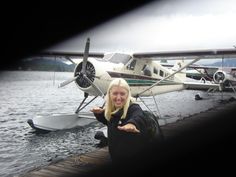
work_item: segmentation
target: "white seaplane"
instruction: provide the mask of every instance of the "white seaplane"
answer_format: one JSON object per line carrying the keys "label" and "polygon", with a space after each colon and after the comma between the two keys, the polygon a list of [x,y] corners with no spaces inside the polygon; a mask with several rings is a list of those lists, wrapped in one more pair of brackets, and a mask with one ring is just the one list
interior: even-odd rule
{"label": "white seaplane", "polygon": [[214,82],[212,83],[222,84],[222,89],[227,90],[232,89],[236,94],[236,88],[235,90],[236,82],[236,67],[222,67],[204,66],[189,66],[189,68],[194,68],[192,69],[187,71],[186,76],[192,78],[202,80],[205,82],[208,80],[209,81]]}
{"label": "white seaplane", "polygon": [[[56,131],[56,130],[69,129],[90,124],[96,120],[92,113],[85,113],[81,111],[96,98],[99,96],[104,97],[109,84],[114,78],[121,77],[125,79],[130,86],[133,97],[142,100],[142,97],[152,96],[154,100],[154,104],[156,104],[154,96],[160,94],[187,89],[220,89],[220,84],[212,83],[186,82],[186,68],[201,59],[228,57],[236,57],[236,49],[201,50],[197,51],[180,51],[164,52],[142,53],[133,53],[133,55],[117,53],[104,54],[100,53],[89,53],[90,40],[88,37],[85,47],[84,53],[75,53],[46,51],[38,55],[45,56],[54,56],[65,57],[69,60],[74,63],[73,58],[83,58],[77,63],[74,70],[74,74],[72,78],[61,83],[58,87],[62,87],[73,82],[78,86],[78,88],[84,92],[84,98],[74,114],[69,115],[47,116],[37,116],[27,121],[31,127],[37,130]],[[161,59],[176,60],[176,63],[169,69],[156,62],[156,60],[163,60]],[[85,101],[89,95],[94,97],[86,104]],[[191,60],[187,64],[186,60]]]}
{"label": "white seaplane", "polygon": [[[218,84],[221,84],[222,86],[221,88],[226,91],[229,90],[233,91],[236,95],[236,87],[235,89],[236,83],[236,67],[225,67],[223,66],[223,62],[224,58],[222,58],[222,65],[221,67],[211,66],[195,65],[197,64],[189,65],[187,68],[186,73],[186,77],[187,77],[204,82],[210,81],[210,82]],[[165,63],[162,63],[162,66],[170,68],[174,66],[173,65]]]}

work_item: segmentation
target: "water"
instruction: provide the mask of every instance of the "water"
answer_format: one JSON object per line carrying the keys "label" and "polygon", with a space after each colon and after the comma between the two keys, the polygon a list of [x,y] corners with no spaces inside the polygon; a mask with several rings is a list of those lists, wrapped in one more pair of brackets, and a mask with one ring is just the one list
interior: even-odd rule
{"label": "water", "polygon": [[[77,108],[83,97],[83,92],[78,89],[76,85],[72,83],[62,88],[57,88],[58,84],[73,76],[73,73],[36,72],[34,71],[10,71],[0,73],[0,152],[0,176],[5,177],[9,177],[21,175],[30,170],[39,167],[44,166],[54,161],[65,158],[71,155],[85,153],[97,149],[98,140],[94,139],[95,132],[104,125],[97,122],[85,127],[42,134],[37,134],[27,123],[27,119],[31,118],[37,115],[66,114],[72,114]],[[187,91],[175,92],[156,96],[159,112],[161,125],[173,122],[189,115],[201,112],[213,107],[219,104],[219,100],[222,96],[218,94],[213,94],[207,99],[199,101],[194,101],[194,95],[200,91]],[[101,105],[102,99],[98,99],[95,103],[85,109],[86,112],[93,106],[98,104]],[[153,106],[153,102],[149,100],[148,104]],[[223,97],[226,98],[230,97],[229,93]]]}

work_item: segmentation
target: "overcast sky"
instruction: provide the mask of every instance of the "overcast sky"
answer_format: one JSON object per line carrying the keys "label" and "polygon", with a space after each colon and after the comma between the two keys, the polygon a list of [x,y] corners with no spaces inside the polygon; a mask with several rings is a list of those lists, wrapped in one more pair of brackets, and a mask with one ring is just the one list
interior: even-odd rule
{"label": "overcast sky", "polygon": [[236,0],[167,0],[161,1],[153,2],[116,18],[105,23],[59,44],[59,45],[53,47],[52,50],[75,51],[83,51],[87,37],[90,37],[90,51],[95,52],[123,52],[127,53],[140,52],[152,52],[178,50],[212,49],[225,48],[232,48],[236,43]]}

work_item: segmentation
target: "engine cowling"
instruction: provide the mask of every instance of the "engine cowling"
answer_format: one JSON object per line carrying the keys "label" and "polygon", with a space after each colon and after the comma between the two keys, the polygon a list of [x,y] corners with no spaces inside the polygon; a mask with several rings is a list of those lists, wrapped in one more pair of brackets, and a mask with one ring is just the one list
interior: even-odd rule
{"label": "engine cowling", "polygon": [[224,71],[220,70],[218,71],[216,71],[213,76],[213,79],[215,83],[219,84],[220,83],[224,83],[227,79],[227,75]]}
{"label": "engine cowling", "polygon": [[[79,87],[83,88],[87,88],[91,86],[91,85],[83,76],[82,71],[81,73],[82,67],[82,62],[80,62],[75,69],[74,74],[74,76],[78,76],[78,77],[75,81],[78,85]],[[86,75],[91,81],[92,82],[94,81],[96,73],[95,67],[94,66],[91,62],[87,61],[86,70],[85,68]]]}
{"label": "engine cowling", "polygon": [[115,65],[105,61],[97,61],[96,59],[90,58],[89,58],[86,65],[85,74],[89,80],[94,84],[92,85],[91,84],[83,75],[82,70],[82,62],[84,61],[79,62],[74,71],[74,76],[78,78],[75,81],[76,84],[79,88],[81,90],[89,94],[89,95],[98,96],[99,94],[97,89],[92,86],[95,85],[104,93],[106,93],[106,90],[110,82],[111,78],[109,74],[105,71],[110,70],[114,67],[114,66]]}

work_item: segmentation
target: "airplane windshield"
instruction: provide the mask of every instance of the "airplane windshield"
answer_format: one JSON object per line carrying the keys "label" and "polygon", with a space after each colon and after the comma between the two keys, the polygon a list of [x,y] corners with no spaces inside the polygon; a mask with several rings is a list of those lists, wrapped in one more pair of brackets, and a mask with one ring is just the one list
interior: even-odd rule
{"label": "airplane windshield", "polygon": [[128,70],[134,70],[136,64],[136,60],[134,60],[132,59],[126,67]]}
{"label": "airplane windshield", "polygon": [[115,63],[121,63],[125,64],[130,60],[131,56],[127,54],[116,53],[112,53],[110,54],[106,54],[103,59],[107,61],[109,61]]}

